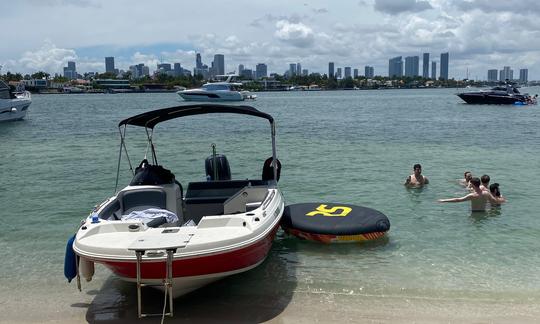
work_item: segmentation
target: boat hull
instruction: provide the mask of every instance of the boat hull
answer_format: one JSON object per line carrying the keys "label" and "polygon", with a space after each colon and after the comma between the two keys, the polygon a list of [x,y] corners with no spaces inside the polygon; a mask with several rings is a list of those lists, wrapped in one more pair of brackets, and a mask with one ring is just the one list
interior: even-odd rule
{"label": "boat hull", "polygon": [[[255,267],[264,261],[270,249],[279,225],[278,223],[268,234],[256,242],[249,245],[236,249],[204,255],[186,258],[180,257],[173,258],[172,270],[173,284],[173,297],[175,298],[190,292],[210,283],[231,275],[247,271]],[[166,275],[166,260],[162,259],[155,261],[144,261],[141,264],[141,277],[145,283],[156,284],[161,284]],[[136,282],[136,261],[99,260],[103,264],[124,281],[132,282]]]}
{"label": "boat hull", "polygon": [[468,104],[502,104],[511,105],[517,102],[523,102],[526,100],[521,97],[510,96],[498,95],[492,95],[477,93],[462,93],[457,95]]}
{"label": "boat hull", "polygon": [[4,103],[0,103],[0,122],[9,121],[21,120],[25,118],[28,109],[32,101],[28,99],[14,99],[12,100],[8,100]]}
{"label": "boat hull", "polygon": [[196,91],[187,90],[178,92],[179,96],[186,101],[216,102],[233,101],[243,101],[245,98],[240,92],[224,91],[221,93],[216,92]]}

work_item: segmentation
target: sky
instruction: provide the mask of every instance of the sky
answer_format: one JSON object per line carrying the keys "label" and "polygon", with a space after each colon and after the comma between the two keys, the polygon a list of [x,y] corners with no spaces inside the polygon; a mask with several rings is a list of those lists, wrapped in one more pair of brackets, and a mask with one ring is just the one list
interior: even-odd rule
{"label": "sky", "polygon": [[487,79],[487,69],[501,69],[505,66],[511,66],[517,79],[521,68],[529,68],[529,80],[540,80],[540,0],[355,0],[351,1],[239,0],[174,1],[158,0],[147,1],[133,0],[0,0],[0,19],[3,27],[0,36],[0,73],[12,72],[29,73],[44,71],[52,74],[61,72],[67,61],[76,61],[78,72],[105,72],[104,56],[114,56],[116,67],[125,70],[131,65],[143,63],[153,71],[158,63],[181,63],[183,68],[192,70],[195,64],[195,54],[200,51],[204,63],[211,66],[214,54],[225,54],[226,72],[236,72],[239,64],[254,69],[257,63],[267,63],[269,73],[285,73],[290,63],[299,63],[311,72],[328,73],[328,62],[335,62],[336,67],[357,67],[362,76],[366,65],[374,66],[376,75],[388,75],[388,59],[397,56],[420,56],[420,75],[422,71],[422,52],[430,53],[430,60],[436,61],[439,70],[440,53],[450,52],[449,77],[459,79]]}

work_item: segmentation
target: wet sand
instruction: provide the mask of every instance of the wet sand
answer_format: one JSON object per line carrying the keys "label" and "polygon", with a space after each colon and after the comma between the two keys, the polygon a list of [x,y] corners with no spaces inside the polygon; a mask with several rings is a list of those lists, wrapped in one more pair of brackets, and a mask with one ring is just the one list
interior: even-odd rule
{"label": "wet sand", "polygon": [[[411,298],[354,294],[341,294],[300,290],[293,282],[277,285],[273,282],[255,282],[248,273],[226,279],[174,300],[174,318],[165,317],[165,322],[200,323],[328,323],[337,322],[364,323],[538,323],[540,319],[540,308],[535,301],[521,302],[502,300],[478,300]],[[76,291],[74,282],[68,285],[54,287],[47,291],[32,291],[14,290],[8,294],[3,294],[0,300],[0,323],[160,323],[160,317],[137,319],[136,290],[134,285],[123,282],[105,272],[90,283],[83,283],[83,292]],[[147,287],[143,294],[146,312],[162,312],[163,294]],[[251,287],[245,287],[245,278]]]}

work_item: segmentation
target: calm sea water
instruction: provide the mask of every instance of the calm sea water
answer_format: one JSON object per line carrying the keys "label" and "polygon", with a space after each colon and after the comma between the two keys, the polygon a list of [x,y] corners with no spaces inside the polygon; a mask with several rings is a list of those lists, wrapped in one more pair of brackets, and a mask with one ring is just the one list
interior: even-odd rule
{"label": "calm sea water", "polygon": [[[378,209],[389,217],[392,226],[387,239],[367,244],[325,245],[302,241],[279,234],[269,258],[261,267],[218,283],[233,293],[250,290],[256,282],[273,283],[257,285],[260,296],[277,289],[290,295],[300,292],[311,292],[413,298],[443,298],[473,300],[540,301],[540,198],[540,135],[538,129],[540,106],[474,106],[462,104],[454,89],[406,90],[260,93],[257,101],[247,103],[273,115],[277,122],[277,149],[283,167],[280,185],[288,203],[330,201],[355,204]],[[61,295],[75,290],[74,284],[67,285],[62,277],[65,242],[92,207],[113,193],[119,142],[117,124],[121,119],[149,110],[183,104],[174,93],[163,94],[69,95],[35,95],[26,121],[0,124],[0,250],[4,256],[0,265],[0,304],[12,305]],[[268,122],[250,117],[215,115],[168,122],[155,128],[155,141],[159,162],[173,171],[183,184],[204,179],[204,159],[211,154],[210,143],[217,143],[218,153],[227,154],[234,178],[260,177],[263,160],[271,154]],[[468,204],[439,204],[435,200],[466,194],[456,181],[467,169],[475,175],[489,174],[509,201],[500,208],[481,215],[471,215]],[[423,190],[406,190],[402,184],[415,163],[420,163],[431,184]],[[128,144],[133,165],[139,163],[144,153],[143,132],[128,128]],[[109,272],[100,268],[93,283],[97,296],[103,284],[114,280]],[[125,162],[122,169],[121,186],[130,180]],[[76,293],[70,303],[58,305],[59,312],[77,302]],[[120,294],[128,284],[115,283]],[[529,88],[529,93],[540,93],[539,88]],[[212,294],[212,287],[197,294]]]}

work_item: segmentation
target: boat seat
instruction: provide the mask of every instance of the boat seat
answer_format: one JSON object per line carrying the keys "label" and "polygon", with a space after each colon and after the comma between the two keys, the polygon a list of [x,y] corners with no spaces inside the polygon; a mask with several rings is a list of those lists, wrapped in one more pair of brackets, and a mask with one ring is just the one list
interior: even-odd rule
{"label": "boat seat", "polygon": [[152,188],[145,188],[147,189],[140,190],[124,191],[121,197],[122,203],[123,214],[126,215],[133,211],[139,211],[151,208],[157,208],[166,209],[166,193],[162,189]]}
{"label": "boat seat", "polygon": [[119,220],[121,217],[121,207],[119,202],[116,198],[111,202],[109,202],[107,206],[99,213],[99,217],[102,219],[111,220]]}
{"label": "boat seat", "polygon": [[212,215],[220,215],[224,214],[224,206],[225,202],[240,191],[247,186],[268,184],[266,181],[256,180],[227,180],[225,181],[216,181],[194,182],[190,182],[186,191],[185,201],[186,213],[187,219],[191,219],[197,223],[198,223],[203,216]]}

